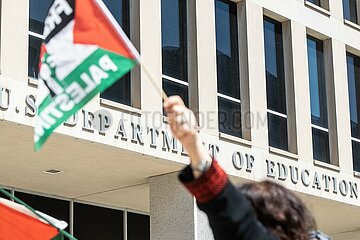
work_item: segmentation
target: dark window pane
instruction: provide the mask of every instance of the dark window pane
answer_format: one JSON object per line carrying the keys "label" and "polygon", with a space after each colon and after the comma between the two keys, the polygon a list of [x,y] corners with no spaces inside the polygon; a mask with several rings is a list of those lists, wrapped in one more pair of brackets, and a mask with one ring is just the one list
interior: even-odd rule
{"label": "dark window pane", "polygon": [[48,10],[53,2],[52,0],[30,0],[29,3],[29,18],[30,16],[29,27],[30,31],[35,32],[41,34],[43,33],[44,23],[46,17],[48,12]]}
{"label": "dark window pane", "polygon": [[237,4],[229,1],[215,0],[216,40],[217,73],[218,88],[218,92],[235,98],[240,100],[240,90],[239,67],[238,39],[237,18]]}
{"label": "dark window pane", "polygon": [[281,23],[266,17],[264,19],[264,32],[265,54],[266,71],[267,93],[267,101],[268,109],[281,113],[286,114],[286,99],[285,84],[284,61],[283,51],[282,30],[282,25]]}
{"label": "dark window pane", "polygon": [[[101,98],[128,105],[131,105],[131,88],[130,73],[128,73],[102,93],[100,95]],[[130,34],[130,15],[129,0],[104,0],[104,2],[107,6],[115,18],[121,26],[126,34],[129,36]]]}
{"label": "dark window pane", "polygon": [[150,217],[146,215],[142,215],[128,212],[127,215],[127,227],[128,233],[127,231],[128,240],[150,240]]}
{"label": "dark window pane", "polygon": [[[56,218],[56,219],[66,221],[70,226],[69,215],[69,202],[64,200],[55,199],[41,196],[34,195],[20,192],[15,192],[15,196],[26,203],[34,209]],[[67,231],[69,230],[69,226],[66,230]]]}
{"label": "dark window pane", "polygon": [[129,0],[103,0],[103,1],[122,28],[127,35],[129,36],[130,32],[130,23],[129,25],[130,17],[129,15],[130,11],[129,4]]}
{"label": "dark window pane", "polygon": [[312,128],[312,132],[313,152],[313,159],[318,160],[326,163],[330,163],[329,141],[329,137],[328,132],[323,131],[315,128]]}
{"label": "dark window pane", "polygon": [[352,141],[352,146],[353,162],[353,167],[354,171],[360,172],[360,143],[355,141]]}
{"label": "dark window pane", "polygon": [[74,236],[79,239],[90,240],[97,240],[101,239],[112,240],[119,240],[123,239],[123,212],[118,210],[109,209],[95,206],[77,203],[74,203]]}
{"label": "dark window pane", "polygon": [[100,97],[106,99],[116,102],[128,105],[131,105],[131,88],[130,73],[126,74],[126,75],[116,82],[110,87],[100,94]]}
{"label": "dark window pane", "polygon": [[[0,198],[10,199],[10,198],[1,192],[0,193]],[[7,191],[5,192],[11,193],[11,191],[3,188],[1,189]]]}
{"label": "dark window pane", "polygon": [[326,128],[328,127],[327,107],[326,88],[325,74],[324,59],[323,42],[312,37],[308,36],[307,40],[308,52],[308,61],[310,89],[311,110],[312,124]]}
{"label": "dark window pane", "polygon": [[321,0],[305,0],[308,2],[312,3],[316,5],[321,6]]}
{"label": "dark window pane", "polygon": [[188,91],[188,87],[184,85],[165,79],[163,79],[163,88],[166,93],[168,96],[175,95],[179,95],[183,100],[186,106],[189,106]]}
{"label": "dark window pane", "polygon": [[29,41],[28,60],[28,76],[30,77],[37,78],[38,76],[39,57],[42,40],[38,38],[31,36],[29,36]]}
{"label": "dark window pane", "polygon": [[287,119],[270,113],[268,113],[268,118],[269,144],[272,148],[273,147],[287,151],[288,149],[288,144],[287,123]]}
{"label": "dark window pane", "polygon": [[354,55],[347,53],[347,62],[348,84],[349,100],[351,127],[351,128],[352,137],[359,138],[360,140],[360,126],[359,122],[360,104],[359,106],[360,100],[360,58]]}
{"label": "dark window pane", "polygon": [[219,116],[218,115],[219,121],[219,131],[223,133],[224,133],[238,137],[242,137],[241,122],[241,107],[240,103],[238,103],[225,99],[221,97],[218,97],[219,113],[218,112]]}
{"label": "dark window pane", "polygon": [[358,22],[357,17],[357,0],[343,0],[343,8],[344,18],[352,22],[356,23]]}
{"label": "dark window pane", "polygon": [[186,5],[186,1],[182,0],[161,0],[161,9],[162,39],[162,64],[163,74],[180,80],[187,81],[187,24]]}

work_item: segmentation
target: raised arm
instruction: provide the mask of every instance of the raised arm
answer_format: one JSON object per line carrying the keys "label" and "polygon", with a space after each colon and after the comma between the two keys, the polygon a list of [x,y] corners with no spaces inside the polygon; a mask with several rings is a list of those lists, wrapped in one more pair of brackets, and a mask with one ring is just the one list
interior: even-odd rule
{"label": "raised arm", "polygon": [[182,144],[187,151],[190,157],[190,165],[183,170],[178,177],[185,186],[196,198],[199,208],[204,211],[207,215],[216,240],[277,240],[257,219],[255,212],[249,200],[242,194],[238,192],[234,186],[230,183],[226,174],[216,161],[211,159],[203,145],[196,130],[196,120],[194,115],[190,110],[186,108],[181,98],[177,96],[172,96],[164,103],[164,107],[167,112],[169,120],[169,124],[174,135]]}

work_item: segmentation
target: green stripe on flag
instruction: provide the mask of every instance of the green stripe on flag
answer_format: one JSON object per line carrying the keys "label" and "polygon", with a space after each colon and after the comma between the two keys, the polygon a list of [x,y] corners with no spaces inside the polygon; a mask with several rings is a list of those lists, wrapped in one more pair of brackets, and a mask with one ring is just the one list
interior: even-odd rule
{"label": "green stripe on flag", "polygon": [[[35,129],[35,151],[39,150],[51,134],[57,127],[80,109],[94,97],[97,93],[102,92],[128,72],[136,65],[136,62],[133,60],[103,49],[97,49],[66,77],[62,81],[61,87],[63,88],[61,93],[52,98],[49,95],[39,106],[37,122]],[[56,76],[50,76],[54,79],[57,79]]]}
{"label": "green stripe on flag", "polygon": [[61,232],[58,234],[53,238],[50,240],[64,240],[64,236]]}

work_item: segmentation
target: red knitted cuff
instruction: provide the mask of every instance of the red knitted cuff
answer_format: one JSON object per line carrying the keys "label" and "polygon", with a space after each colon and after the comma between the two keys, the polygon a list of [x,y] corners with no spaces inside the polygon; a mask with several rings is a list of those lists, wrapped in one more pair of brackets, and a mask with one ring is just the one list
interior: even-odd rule
{"label": "red knitted cuff", "polygon": [[185,187],[194,195],[198,203],[204,203],[209,201],[219,195],[224,188],[228,181],[227,175],[224,171],[218,164],[216,160],[213,160],[212,164],[209,170],[197,179],[190,182],[184,183]]}

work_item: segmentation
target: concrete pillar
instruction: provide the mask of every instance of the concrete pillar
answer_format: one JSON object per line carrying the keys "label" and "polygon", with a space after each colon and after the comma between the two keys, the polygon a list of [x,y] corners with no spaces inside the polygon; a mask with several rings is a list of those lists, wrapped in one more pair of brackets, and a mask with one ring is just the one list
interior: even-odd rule
{"label": "concrete pillar", "polygon": [[247,37],[246,46],[247,44],[246,52],[242,53],[247,55],[248,78],[250,91],[249,93],[251,117],[251,139],[253,147],[260,148],[268,151],[268,137],[267,114],[266,88],[265,65],[264,47],[263,20],[263,11],[262,7],[251,1],[245,1],[246,23],[246,33]]}
{"label": "concrete pillar", "polygon": [[340,21],[342,22],[343,20],[343,1],[335,0],[325,0],[328,1],[329,8],[331,15],[331,17],[335,18]]}
{"label": "concrete pillar", "polygon": [[[138,51],[140,52],[140,0],[134,0],[130,1],[130,39]],[[135,107],[136,108],[141,108],[141,69],[139,65],[136,65],[131,71],[131,106]]]}
{"label": "concrete pillar", "polygon": [[251,142],[251,125],[252,127],[251,120],[250,100],[249,79],[248,56],[244,50],[248,49],[247,38],[247,18],[246,5],[245,1],[243,1],[238,3],[238,19],[239,45],[240,81],[241,110],[242,134],[243,138]]}
{"label": "concrete pillar", "polygon": [[294,21],[291,21],[290,32],[284,33],[290,35],[291,41],[292,62],[291,66],[293,74],[294,88],[294,97],[296,105],[295,107],[296,125],[296,133],[298,146],[297,151],[300,160],[306,162],[313,163],[312,142],[311,113],[308,67],[306,27]]}
{"label": "concrete pillar", "polygon": [[[153,0],[151,1],[140,1],[140,35],[141,57],[143,65],[141,69],[141,93],[142,97],[141,102],[141,109],[145,112],[157,112],[162,113],[162,99],[157,89],[162,89],[162,65],[161,58],[162,54],[161,45],[161,0]],[[144,66],[151,74],[157,88],[155,88],[145,71]],[[148,121],[153,121],[153,118],[149,118]],[[155,116],[160,116],[163,114],[158,114]]]}
{"label": "concrete pillar", "polygon": [[286,101],[287,119],[288,143],[288,151],[297,154],[298,152],[297,147],[298,143],[297,142],[296,113],[296,109],[295,105],[296,103],[295,99],[294,80],[294,71],[293,50],[291,21],[289,20],[282,23],[283,35],[283,41],[285,72]]}
{"label": "concrete pillar", "polygon": [[[199,121],[200,125],[204,125],[203,132],[213,135],[218,135],[218,117],[217,86],[216,45],[215,22],[215,6],[214,1],[202,0],[196,0],[196,27],[197,49],[197,86],[190,86],[190,93],[195,91],[198,98],[198,104],[197,109],[192,108],[199,111]],[[191,97],[194,94],[190,94]]]}
{"label": "concrete pillar", "polygon": [[330,163],[336,166],[339,166],[338,135],[337,123],[335,95],[335,82],[336,80],[334,74],[334,70],[335,68],[334,63],[334,58],[333,43],[332,39],[328,39],[324,41],[324,53],[325,75],[326,83],[327,105],[328,119],[329,141],[330,159]]}
{"label": "concrete pillar", "polygon": [[[27,70],[28,46],[29,4],[28,0],[15,0],[13,1],[0,1],[1,7],[1,12],[0,16],[1,18],[0,61],[0,70],[2,75],[12,80],[15,80],[23,82],[27,82]],[[16,27],[14,24],[14,19],[16,19]],[[10,46],[17,46],[15,47],[8,47]]]}
{"label": "concrete pillar", "polygon": [[351,137],[350,114],[349,106],[348,87],[347,71],[346,58],[346,49],[345,44],[337,40],[332,39],[333,70],[334,78],[334,89],[335,99],[334,108],[336,112],[336,126],[337,138],[338,160],[338,164],[341,170],[349,174],[353,174],[353,164],[351,152]]}
{"label": "concrete pillar", "polygon": [[205,214],[198,210],[195,200],[179,182],[177,176],[178,172],[154,177],[149,179],[150,187],[150,240],[212,240],[214,239]]}

